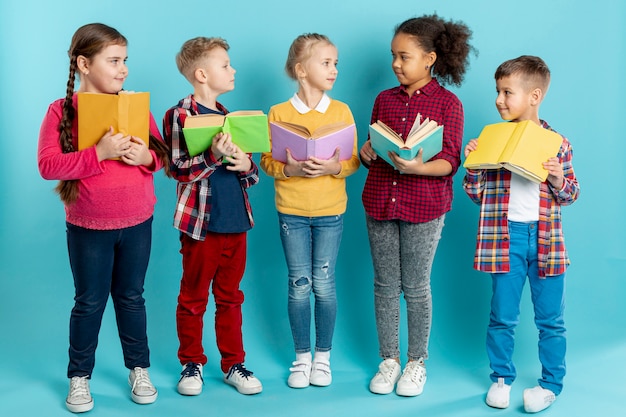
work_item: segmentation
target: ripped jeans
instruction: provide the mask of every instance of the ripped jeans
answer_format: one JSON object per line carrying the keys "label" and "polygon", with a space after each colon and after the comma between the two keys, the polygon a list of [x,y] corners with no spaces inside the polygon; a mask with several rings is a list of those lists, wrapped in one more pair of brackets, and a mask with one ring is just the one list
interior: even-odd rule
{"label": "ripped jeans", "polygon": [[303,353],[311,351],[310,333],[311,325],[311,313],[310,294],[314,293],[315,335],[315,351],[330,351],[332,347],[332,339],[334,331],[337,307],[335,281],[335,267],[343,229],[343,215],[315,217],[305,217],[278,213],[281,240],[287,265],[289,282],[288,291],[288,312],[296,353]]}

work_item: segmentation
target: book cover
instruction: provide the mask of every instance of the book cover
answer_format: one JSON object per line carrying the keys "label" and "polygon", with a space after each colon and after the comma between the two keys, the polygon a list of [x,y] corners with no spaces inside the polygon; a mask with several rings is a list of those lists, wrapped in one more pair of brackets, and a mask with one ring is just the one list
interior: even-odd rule
{"label": "book cover", "polygon": [[118,94],[84,93],[77,93],[78,145],[78,150],[86,149],[96,144],[112,126],[114,133],[118,132],[140,138],[147,144],[149,143],[150,113],[150,96],[148,92],[126,92],[122,91]]}
{"label": "book cover", "polygon": [[183,132],[190,156],[195,156],[205,151],[211,146],[213,138],[218,132],[230,133],[232,140],[245,153],[268,152],[270,147],[267,115],[260,111],[235,111],[226,115],[208,114],[189,116],[185,119]]}
{"label": "book cover", "polygon": [[479,135],[477,149],[469,154],[463,166],[468,169],[498,169],[503,167],[532,181],[540,183],[546,180],[548,173],[543,167],[542,163],[557,155],[562,143],[562,137],[557,133],[542,127],[529,120],[521,122],[503,122],[485,126]]}
{"label": "book cover", "polygon": [[310,133],[304,126],[285,122],[271,121],[270,128],[272,143],[272,157],[276,160],[286,163],[287,159],[286,149],[289,149],[294,159],[300,161],[306,160],[313,156],[322,159],[330,159],[334,154],[336,149],[339,148],[339,161],[348,160],[352,157],[356,135],[355,125],[342,122],[335,123],[323,126]]}
{"label": "book cover", "polygon": [[378,121],[369,126],[370,140],[373,150],[393,167],[394,165],[387,152],[395,152],[401,159],[410,160],[415,158],[420,149],[423,149],[422,158],[424,162],[429,160],[442,150],[443,144],[443,126],[439,126],[436,122],[428,119],[422,120],[419,113],[405,141],[394,131],[382,122]]}

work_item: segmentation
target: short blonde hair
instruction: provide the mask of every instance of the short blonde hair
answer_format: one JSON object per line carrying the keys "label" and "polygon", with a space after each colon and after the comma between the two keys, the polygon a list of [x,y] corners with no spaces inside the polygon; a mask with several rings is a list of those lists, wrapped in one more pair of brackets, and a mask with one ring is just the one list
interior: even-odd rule
{"label": "short blonde hair", "polygon": [[176,56],[176,63],[180,72],[189,82],[193,82],[194,78],[194,73],[202,60],[206,58],[208,52],[216,48],[222,48],[227,51],[229,50],[229,46],[225,39],[217,37],[196,37],[185,42]]}

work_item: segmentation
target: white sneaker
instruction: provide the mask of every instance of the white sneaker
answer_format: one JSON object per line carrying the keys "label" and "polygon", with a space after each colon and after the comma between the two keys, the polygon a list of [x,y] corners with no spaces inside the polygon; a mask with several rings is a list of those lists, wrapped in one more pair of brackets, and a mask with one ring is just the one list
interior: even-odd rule
{"label": "white sneaker", "polygon": [[379,394],[388,394],[393,391],[396,383],[400,377],[401,367],[397,361],[393,359],[385,359],[379,366],[379,370],[370,382],[369,388],[372,393]]}
{"label": "white sneaker", "polygon": [[128,378],[128,382],[131,388],[131,397],[134,402],[138,404],[150,404],[155,402],[158,394],[156,389],[150,379],[148,371],[146,368],[136,367],[131,370]]}
{"label": "white sneaker", "polygon": [[71,377],[69,391],[66,401],[66,406],[68,410],[74,413],[80,413],[89,411],[93,409],[94,403],[93,399],[90,393],[88,377],[87,376],[81,377]]}
{"label": "white sneaker", "polygon": [[540,385],[530,389],[525,389],[523,393],[523,398],[524,408],[527,413],[536,413],[541,411],[549,407],[556,399],[556,395],[550,390],[543,388]]}
{"label": "white sneaker", "polygon": [[232,366],[227,374],[224,375],[224,380],[226,383],[235,387],[239,393],[247,395],[256,394],[262,392],[262,384],[257,378],[253,376],[253,372],[247,370],[243,364],[239,363]]}
{"label": "white sneaker", "polygon": [[203,386],[203,364],[195,363],[190,362],[183,366],[183,369],[177,387],[178,392],[182,395],[193,396],[198,395],[202,392]]}
{"label": "white sneaker", "polygon": [[408,362],[397,384],[396,391],[396,395],[407,396],[416,396],[422,394],[426,379],[426,371],[423,360],[413,361]]}
{"label": "white sneaker", "polygon": [[497,382],[492,383],[487,393],[485,402],[489,406],[495,408],[504,409],[509,406],[511,385],[504,384],[504,378],[498,378]]}
{"label": "white sneaker", "polygon": [[332,380],[332,376],[329,361],[324,359],[316,359],[312,361],[310,380],[310,384],[317,386],[323,387],[331,385]]}
{"label": "white sneaker", "polygon": [[311,361],[301,361],[297,360],[292,363],[293,367],[289,368],[290,372],[287,383],[289,387],[294,388],[304,388],[308,387],[310,383],[311,367]]}

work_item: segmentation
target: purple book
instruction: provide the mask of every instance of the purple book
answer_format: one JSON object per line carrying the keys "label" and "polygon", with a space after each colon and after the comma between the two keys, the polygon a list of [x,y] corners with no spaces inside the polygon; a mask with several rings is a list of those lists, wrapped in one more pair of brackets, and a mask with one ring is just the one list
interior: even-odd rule
{"label": "purple book", "polygon": [[312,132],[302,126],[290,123],[278,121],[271,121],[270,126],[272,149],[272,157],[276,160],[286,163],[287,159],[286,149],[290,149],[293,159],[300,161],[307,160],[312,156],[322,159],[329,159],[333,156],[336,149],[340,148],[339,160],[348,160],[352,157],[356,135],[355,134],[355,125],[341,122],[323,126]]}

